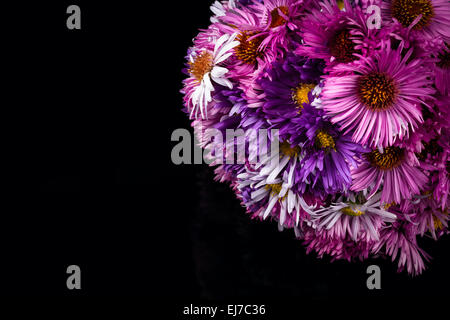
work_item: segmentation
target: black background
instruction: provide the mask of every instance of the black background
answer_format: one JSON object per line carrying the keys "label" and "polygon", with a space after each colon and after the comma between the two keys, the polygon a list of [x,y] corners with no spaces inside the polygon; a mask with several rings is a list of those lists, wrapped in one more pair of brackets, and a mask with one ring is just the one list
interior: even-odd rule
{"label": "black background", "polygon": [[[305,254],[305,250],[290,231],[278,232],[275,223],[256,223],[248,218],[228,186],[213,182],[212,169],[204,165],[176,166],[171,163],[171,133],[178,128],[189,128],[189,122],[182,110],[181,82],[185,53],[198,29],[208,26],[210,1],[79,1],[47,1],[19,2],[3,12],[7,76],[4,92],[5,128],[4,142],[8,148],[5,152],[3,206],[0,225],[0,295],[105,296],[145,295],[173,305],[177,311],[182,305],[202,301],[273,303],[283,297],[305,301],[319,299],[381,297],[448,296],[449,279],[448,236],[437,243],[428,239],[420,241],[434,258],[425,274],[415,278],[396,273],[396,264],[381,259],[362,263],[330,262]],[[375,292],[366,289],[366,267],[376,263],[382,267],[382,290]],[[66,267],[72,264],[80,265],[82,272],[82,291],[69,291],[66,287]],[[80,5],[82,13],[82,30],[67,30],[66,25],[66,7],[71,4]]]}

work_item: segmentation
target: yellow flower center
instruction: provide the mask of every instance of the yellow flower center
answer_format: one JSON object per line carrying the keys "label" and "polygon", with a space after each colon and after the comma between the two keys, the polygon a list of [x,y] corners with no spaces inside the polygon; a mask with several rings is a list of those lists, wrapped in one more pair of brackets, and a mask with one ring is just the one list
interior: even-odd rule
{"label": "yellow flower center", "polygon": [[[443,223],[439,218],[434,215],[433,214],[433,218],[434,230],[442,230],[444,227]],[[446,210],[442,212],[446,217],[448,214],[447,209],[444,209]]]}
{"label": "yellow flower center", "polygon": [[365,154],[366,159],[370,162],[372,166],[376,167],[383,170],[389,170],[401,164],[404,158],[404,149],[397,147],[394,146],[390,147],[386,147],[383,153],[380,153],[377,149]]}
{"label": "yellow flower center", "polygon": [[392,201],[394,202],[384,204],[384,206],[383,206],[385,210],[387,210],[391,207],[396,205],[396,202]]}
{"label": "yellow flower center", "polygon": [[433,216],[434,229],[436,230],[440,230],[443,229],[443,224],[441,220],[440,220],[435,216]]}
{"label": "yellow flower center", "polygon": [[213,57],[210,53],[205,51],[194,59],[194,62],[189,62],[190,66],[189,71],[192,76],[197,80],[201,82],[205,74],[211,71],[213,67]]}
{"label": "yellow flower center", "polygon": [[291,147],[291,146],[288,142],[284,142],[280,144],[280,152],[285,155],[291,158],[300,154],[301,150],[299,146]]}
{"label": "yellow flower center", "polygon": [[316,132],[315,146],[320,149],[324,149],[328,150],[332,149],[335,150],[335,142],[332,136],[329,134],[321,130],[320,130]]}
{"label": "yellow flower center", "polygon": [[345,5],[343,0],[337,0],[337,4],[340,10],[343,10]]}
{"label": "yellow flower center", "polygon": [[[282,188],[282,184],[280,183],[276,184],[269,184],[265,185],[265,189],[270,191],[271,195],[274,196],[278,196],[281,192]],[[287,192],[283,197],[279,197],[278,201],[281,202],[286,199],[287,195]]]}
{"label": "yellow flower center", "polygon": [[434,9],[432,4],[430,0],[393,0],[391,4],[391,11],[393,16],[405,27],[407,27],[421,14],[422,16],[420,20],[413,28],[419,30],[429,25],[430,21],[434,16]]}
{"label": "yellow flower center", "polygon": [[303,103],[309,103],[308,93],[315,88],[316,85],[311,83],[302,83],[297,87],[293,89],[292,90],[292,100],[297,104],[297,108],[302,109],[303,109]]}
{"label": "yellow flower center", "polygon": [[353,209],[349,207],[345,207],[340,210],[342,213],[346,215],[355,217],[364,215],[365,213],[359,210],[353,210]]}
{"label": "yellow flower center", "polygon": [[277,195],[281,192],[282,188],[282,184],[280,183],[276,184],[267,184],[265,187],[266,190],[270,190],[273,195]]}

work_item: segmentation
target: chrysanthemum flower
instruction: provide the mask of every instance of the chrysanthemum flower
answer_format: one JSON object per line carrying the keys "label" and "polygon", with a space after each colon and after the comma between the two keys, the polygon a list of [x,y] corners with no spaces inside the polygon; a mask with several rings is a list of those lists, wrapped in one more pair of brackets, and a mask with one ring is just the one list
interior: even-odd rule
{"label": "chrysanthemum flower", "polygon": [[205,50],[192,50],[189,57],[189,73],[192,77],[186,81],[186,86],[191,86],[194,88],[189,100],[191,107],[191,116],[197,118],[199,110],[202,118],[207,118],[207,107],[211,99],[211,92],[215,90],[212,81],[220,85],[226,86],[232,89],[233,85],[225,76],[229,70],[219,65],[233,54],[231,50],[240,43],[235,40],[236,34],[231,36],[225,35],[219,38],[215,45],[214,51]]}
{"label": "chrysanthemum flower", "polygon": [[234,54],[227,63],[227,68],[231,71],[232,79],[239,83],[240,87],[244,89],[251,87],[256,79],[262,76],[266,67],[270,62],[275,60],[278,52],[262,48],[261,44],[265,37],[264,35],[260,34],[263,28],[261,17],[250,5],[246,6],[240,6],[237,8],[225,10],[224,14],[217,18],[218,22],[213,25],[218,29],[221,34],[238,34],[236,39],[239,43],[234,49]]}
{"label": "chrysanthemum flower", "polygon": [[[279,143],[279,153],[276,152],[265,158],[253,168],[248,169],[245,173],[238,175],[237,183],[237,187],[240,191],[243,204],[247,207],[248,211],[265,220],[269,215],[278,219],[281,226],[289,227],[298,226],[302,210],[302,207],[308,207],[303,198],[293,191],[292,187],[294,183],[294,173],[298,168],[300,149],[299,147],[290,145],[286,142]],[[273,160],[279,157],[278,161]],[[296,223],[292,224],[293,220]]]}
{"label": "chrysanthemum flower", "polygon": [[[320,99],[315,98],[311,104],[304,103],[301,115],[293,119],[290,124],[286,125],[286,130],[289,134],[291,143],[299,143],[302,148],[301,167],[296,174],[296,185],[301,193],[308,191],[318,195],[334,194],[338,192],[346,192],[350,186],[352,181],[350,168],[358,165],[357,159],[367,150],[360,145],[351,141],[350,136],[342,135],[337,128],[324,119],[324,112],[320,107]],[[316,87],[318,95],[320,92],[320,88]],[[313,99],[312,94],[309,98]]]}
{"label": "chrysanthemum flower", "polygon": [[436,241],[439,237],[448,232],[448,224],[449,216],[447,210],[440,209],[440,205],[430,194],[426,195],[415,197],[414,201],[403,201],[400,207],[401,209],[411,222],[417,225],[417,233],[423,236],[429,232]]}
{"label": "chrysanthemum flower", "polygon": [[420,168],[425,172],[428,177],[428,182],[424,189],[424,192],[432,195],[435,201],[439,202],[442,210],[449,205],[447,202],[450,191],[449,166],[450,158],[450,123],[448,107],[450,104],[450,98],[446,97],[439,97],[436,101],[434,110],[425,114],[426,119],[423,125],[407,140],[402,142],[402,145],[408,146],[408,144],[413,145],[408,149],[414,151],[420,163]]}
{"label": "chrysanthemum flower", "polygon": [[306,58],[292,54],[288,54],[281,62],[274,62],[271,67],[266,77],[257,81],[258,88],[263,92],[259,96],[259,103],[254,102],[252,106],[261,108],[264,116],[268,123],[275,128],[280,129],[280,136],[284,138],[285,134],[286,124],[296,117],[299,117],[304,103],[310,102],[308,95],[316,86],[320,82],[320,77],[323,67],[320,61]]}
{"label": "chrysanthemum flower", "polygon": [[416,165],[418,162],[414,155],[407,152],[402,148],[395,146],[385,148],[382,153],[377,149],[365,154],[363,162],[359,167],[352,170],[353,181],[351,190],[358,192],[369,188],[370,193],[369,197],[376,193],[383,183],[381,194],[381,201],[383,204],[398,203],[405,199],[411,199],[413,195],[419,194],[427,181],[427,177],[424,174]]}
{"label": "chrysanthemum flower", "polygon": [[363,196],[359,195],[350,194],[347,200],[343,201],[342,196],[338,201],[328,206],[320,208],[312,213],[310,218],[313,228],[320,229],[327,229],[329,235],[335,238],[344,238],[348,235],[352,240],[357,241],[364,239],[367,241],[378,241],[381,228],[384,227],[386,222],[394,222],[397,216],[387,211],[380,201],[382,193],[378,193],[369,200],[366,200]]}
{"label": "chrysanthemum flower", "polygon": [[269,49],[275,52],[279,46],[287,51],[290,42],[289,31],[293,31],[298,29],[301,15],[304,11],[310,1],[311,0],[265,0],[260,3],[255,3],[251,6],[261,18],[263,29],[259,35],[264,37],[264,39],[261,43],[261,48],[271,48]]}
{"label": "chrysanthemum flower", "polygon": [[367,18],[358,7],[353,8],[347,0],[343,1],[344,10],[341,10],[341,6],[334,0],[325,0],[318,3],[319,8],[313,9],[310,14],[306,15],[302,21],[301,27],[298,31],[304,42],[296,48],[296,53],[313,58],[324,59],[328,66],[332,66],[341,63],[349,63],[359,58],[354,54],[365,54],[367,51],[367,44],[372,44],[373,47],[379,47],[379,41],[371,41],[371,37],[375,34],[375,30],[369,30],[366,23]]}
{"label": "chrysanthemum flower", "polygon": [[[429,257],[418,245],[417,236],[427,236],[436,239],[450,233],[448,211],[450,187],[450,80],[449,75],[450,9],[448,0],[217,0],[211,7],[211,24],[194,38],[192,47],[188,53],[183,90],[184,111],[190,115],[198,143],[204,150],[203,159],[215,168],[215,179],[229,184],[252,218],[277,221],[280,232],[285,228],[293,229],[297,238],[302,239],[308,253],[314,250],[320,258],[326,254],[335,259],[355,260],[386,255],[398,260],[399,270],[406,269],[409,274],[416,275],[422,272]],[[370,24],[374,14],[367,10],[371,4],[381,7],[381,30]]]}
{"label": "chrysanthemum flower", "polygon": [[302,235],[303,243],[306,247],[307,254],[309,254],[313,251],[315,251],[320,259],[325,255],[331,256],[332,260],[346,260],[350,262],[356,259],[363,260],[368,259],[373,247],[377,243],[374,241],[366,241],[364,238],[356,242],[348,236],[342,239],[331,236],[329,230],[324,229],[318,230],[311,227],[305,229],[304,233]]}
{"label": "chrysanthemum flower", "polygon": [[434,199],[440,203],[442,210],[448,205],[447,201],[450,190],[449,167],[450,159],[450,147],[448,144],[448,139],[441,139],[440,134],[438,137],[429,141],[424,143],[424,148],[418,155],[420,162],[420,166],[424,171],[428,172],[429,179],[429,183],[426,189],[433,195]]}
{"label": "chrysanthemum flower", "polygon": [[323,107],[331,118],[331,122],[338,123],[340,127],[345,133],[352,132],[353,141],[373,147],[384,147],[393,145],[395,139],[401,139],[420,124],[423,120],[420,105],[424,104],[430,107],[426,100],[432,99],[434,91],[431,87],[431,72],[422,66],[420,60],[414,60],[407,63],[412,53],[411,49],[402,57],[402,44],[398,50],[392,50],[388,44],[385,50],[377,52],[373,57],[366,58],[361,56],[360,64],[351,66],[340,64],[334,68],[353,73],[341,76],[325,76],[325,85],[322,93]]}
{"label": "chrysanthemum flower", "polygon": [[418,246],[417,239],[417,225],[403,221],[396,221],[390,226],[382,230],[381,231],[380,241],[375,243],[372,249],[372,253],[376,254],[381,253],[385,253],[391,257],[393,262],[398,257],[398,270],[399,272],[406,268],[409,273],[415,275],[421,274],[425,267],[425,261],[429,261],[430,257],[427,253]]}
{"label": "chrysanthemum flower", "polygon": [[417,36],[421,36],[430,39],[441,37],[447,42],[450,41],[450,5],[448,0],[382,0],[381,5],[381,15],[385,23],[389,23],[394,19],[400,22],[405,28],[412,26],[412,30]]}

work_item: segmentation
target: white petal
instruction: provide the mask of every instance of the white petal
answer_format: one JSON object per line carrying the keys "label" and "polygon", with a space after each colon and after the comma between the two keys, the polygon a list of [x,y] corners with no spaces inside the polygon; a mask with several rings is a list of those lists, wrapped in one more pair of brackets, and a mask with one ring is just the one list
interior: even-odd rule
{"label": "white petal", "polygon": [[[233,85],[232,84],[228,79],[224,78],[216,78],[212,77],[213,80],[217,83],[223,86],[227,86],[229,89],[233,89]],[[232,115],[231,113],[230,116]]]}
{"label": "white petal", "polygon": [[220,57],[218,57],[214,60],[214,64],[218,64],[224,61],[230,57],[230,56],[234,54],[234,52],[230,52],[225,54]]}
{"label": "white petal", "polygon": [[229,35],[228,34],[224,34],[218,39],[215,45],[214,52],[214,56],[217,56],[217,53],[222,45],[229,39]]}
{"label": "white petal", "polygon": [[273,197],[269,203],[264,213],[263,217],[264,221],[272,210],[276,203],[278,199],[277,197]]}
{"label": "white petal", "polygon": [[280,219],[280,224],[283,225],[284,225],[284,224],[286,220],[286,209],[285,205],[283,205],[281,206]]}
{"label": "white petal", "polygon": [[281,171],[282,171],[289,161],[290,160],[289,157],[283,157],[282,161],[281,162],[277,167],[276,169],[272,171],[267,179],[267,183],[270,184],[274,183],[273,182]]}
{"label": "white petal", "polygon": [[212,69],[211,74],[211,76],[215,78],[219,78],[225,75],[229,70],[225,68],[217,66],[216,66]]}

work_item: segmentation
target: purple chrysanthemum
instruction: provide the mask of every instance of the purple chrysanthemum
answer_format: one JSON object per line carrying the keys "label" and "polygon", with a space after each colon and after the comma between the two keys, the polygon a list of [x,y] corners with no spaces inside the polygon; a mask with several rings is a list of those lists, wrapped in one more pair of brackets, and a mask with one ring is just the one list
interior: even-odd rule
{"label": "purple chrysanthemum", "polygon": [[[316,99],[310,104],[304,103],[302,111],[300,116],[291,120],[290,124],[286,125],[286,130],[290,137],[290,142],[294,144],[300,144],[302,151],[300,164],[301,168],[296,173],[296,186],[302,194],[308,191],[317,194],[335,194],[339,192],[346,192],[349,188],[352,182],[351,173],[351,168],[358,165],[357,160],[366,149],[360,145],[351,141],[350,136],[343,135],[338,131],[336,127],[324,119],[324,111],[320,107],[320,100]],[[314,98],[311,94],[309,98]]]}
{"label": "purple chrysanthemum", "polygon": [[310,102],[308,95],[316,86],[319,82],[321,73],[323,69],[321,62],[318,60],[313,60],[291,54],[288,54],[283,61],[273,63],[268,73],[267,77],[260,79],[248,95],[254,95],[259,90],[258,99],[253,102],[251,108],[260,108],[263,115],[271,127],[280,129],[280,137],[285,138],[285,125],[294,118],[299,117],[304,103]]}

